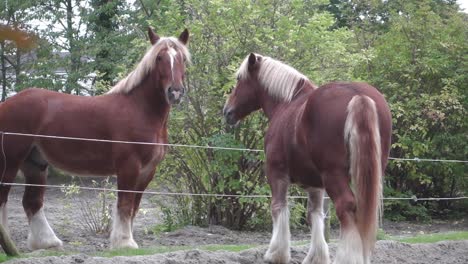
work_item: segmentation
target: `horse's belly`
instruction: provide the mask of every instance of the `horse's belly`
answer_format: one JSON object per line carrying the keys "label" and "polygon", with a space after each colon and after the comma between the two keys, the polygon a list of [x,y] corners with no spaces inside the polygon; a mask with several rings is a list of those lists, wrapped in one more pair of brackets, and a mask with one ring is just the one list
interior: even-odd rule
{"label": "horse's belly", "polygon": [[109,150],[90,145],[102,144],[104,143],[83,143],[82,141],[80,147],[67,144],[47,144],[41,143],[37,144],[41,153],[48,162],[55,167],[59,168],[59,169],[70,173],[82,175],[91,175],[95,176],[102,175],[110,175],[114,174],[114,168],[112,161],[110,150]]}
{"label": "horse's belly", "polygon": [[290,169],[290,177],[292,182],[301,185],[305,187],[314,187],[319,188],[323,187],[323,183],[319,171],[312,160],[305,158],[307,154],[302,152],[298,153],[297,152],[293,152],[292,156],[289,162],[291,164]]}

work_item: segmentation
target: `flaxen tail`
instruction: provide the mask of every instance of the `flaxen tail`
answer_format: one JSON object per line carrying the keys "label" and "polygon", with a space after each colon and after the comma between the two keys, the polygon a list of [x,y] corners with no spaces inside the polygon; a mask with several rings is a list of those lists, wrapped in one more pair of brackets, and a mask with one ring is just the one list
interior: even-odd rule
{"label": "flaxen tail", "polygon": [[381,146],[379,126],[379,121],[375,103],[369,96],[355,95],[348,104],[348,113],[345,125],[345,142],[347,142],[349,158],[349,171],[354,190],[357,207],[356,212],[356,222],[362,240],[363,252],[364,257],[367,263],[375,243],[377,231],[381,216],[382,210],[382,177]]}

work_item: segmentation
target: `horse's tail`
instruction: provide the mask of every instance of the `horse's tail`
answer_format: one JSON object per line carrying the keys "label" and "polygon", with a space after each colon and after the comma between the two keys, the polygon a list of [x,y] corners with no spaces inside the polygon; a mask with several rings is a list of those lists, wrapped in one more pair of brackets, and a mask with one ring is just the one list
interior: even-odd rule
{"label": "horse's tail", "polygon": [[358,95],[352,98],[347,107],[348,111],[345,126],[345,141],[348,147],[349,161],[349,171],[354,190],[356,202],[356,224],[362,239],[363,253],[365,259],[369,258],[375,244],[376,236],[379,223],[381,219],[382,211],[382,176],[381,145],[379,125],[379,120],[375,103],[370,97]]}

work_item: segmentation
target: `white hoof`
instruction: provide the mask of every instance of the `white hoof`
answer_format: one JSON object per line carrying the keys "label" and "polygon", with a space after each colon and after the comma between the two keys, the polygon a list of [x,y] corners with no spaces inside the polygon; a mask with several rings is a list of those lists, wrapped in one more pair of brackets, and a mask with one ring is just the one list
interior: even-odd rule
{"label": "white hoof", "polygon": [[123,239],[118,241],[116,240],[111,241],[110,249],[118,249],[125,248],[136,249],[138,248],[138,244],[135,242],[133,238],[128,238],[130,239]]}
{"label": "white hoof", "polygon": [[139,247],[135,241],[134,241],[132,233],[132,228],[131,223],[129,218],[122,218],[115,214],[113,218],[113,224],[111,233],[110,238],[110,249],[127,248],[135,249]]}
{"label": "white hoof", "polygon": [[284,264],[289,263],[290,259],[290,254],[289,249],[286,251],[279,251],[273,252],[269,250],[266,253],[264,257],[264,260],[269,263],[278,264]]}
{"label": "white hoof", "polygon": [[27,248],[30,250],[48,249],[51,248],[62,248],[63,246],[63,242],[55,236],[47,238],[43,237],[38,239],[38,238],[30,234],[28,234],[27,244]]}
{"label": "white hoof", "polygon": [[46,220],[42,207],[36,214],[31,217],[30,221],[30,229],[28,235],[27,242],[27,246],[29,250],[46,249],[55,247],[59,248],[63,246],[63,242],[59,239],[57,237],[52,229]]}
{"label": "white hoof", "polygon": [[360,235],[356,227],[351,225],[347,230],[343,230],[341,240],[338,247],[334,264],[340,264],[344,263],[349,264],[364,264],[368,262],[364,259],[363,252],[362,243]]}
{"label": "white hoof", "polygon": [[328,251],[328,247],[326,250],[316,250],[312,252],[310,250],[309,252],[305,259],[302,262],[302,264],[329,264],[330,262]]}

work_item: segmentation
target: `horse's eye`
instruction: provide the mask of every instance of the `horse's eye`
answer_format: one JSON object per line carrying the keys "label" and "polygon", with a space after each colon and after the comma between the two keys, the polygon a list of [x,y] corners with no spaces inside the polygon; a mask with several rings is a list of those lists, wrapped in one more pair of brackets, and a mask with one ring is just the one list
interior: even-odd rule
{"label": "horse's eye", "polygon": [[162,59],[162,58],[159,54],[157,57],[157,61],[161,61]]}
{"label": "horse's eye", "polygon": [[240,79],[240,76],[239,75],[236,77],[237,81],[241,80]]}
{"label": "horse's eye", "polygon": [[186,56],[183,56],[183,62],[185,63],[187,60]]}

